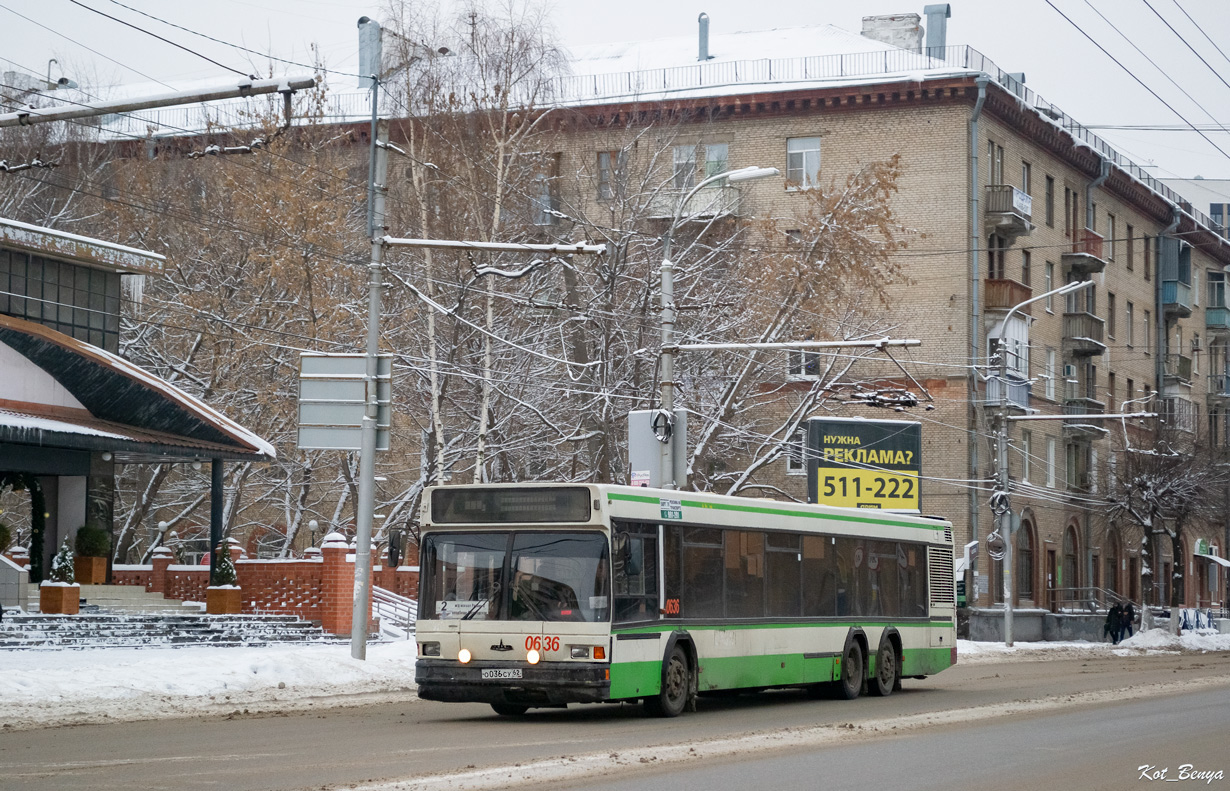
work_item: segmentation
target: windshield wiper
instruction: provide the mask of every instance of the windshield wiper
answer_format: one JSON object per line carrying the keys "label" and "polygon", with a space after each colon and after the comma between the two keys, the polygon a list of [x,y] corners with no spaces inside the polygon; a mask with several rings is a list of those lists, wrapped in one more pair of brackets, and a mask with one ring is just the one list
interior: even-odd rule
{"label": "windshield wiper", "polygon": [[484,599],[476,603],[466,614],[462,616],[461,620],[469,620],[477,614],[481,609],[485,607],[493,601],[499,591],[499,583],[497,582],[492,584],[492,589],[490,595]]}

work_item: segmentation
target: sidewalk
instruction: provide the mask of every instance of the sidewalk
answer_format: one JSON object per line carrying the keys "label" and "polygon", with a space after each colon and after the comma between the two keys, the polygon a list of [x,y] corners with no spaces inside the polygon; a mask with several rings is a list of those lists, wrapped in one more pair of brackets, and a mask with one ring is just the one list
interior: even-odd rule
{"label": "sidewalk", "polygon": [[[319,706],[362,705],[414,698],[414,641],[369,645],[367,662],[350,659],[349,645],[303,645],[257,648],[231,647],[65,650],[0,650],[0,730],[249,711],[297,711]],[[1011,650],[1000,644],[958,641],[959,663],[968,664],[1230,650],[1230,635],[1185,633],[1182,639],[1154,629],[1113,646],[1108,643],[1017,643]]]}

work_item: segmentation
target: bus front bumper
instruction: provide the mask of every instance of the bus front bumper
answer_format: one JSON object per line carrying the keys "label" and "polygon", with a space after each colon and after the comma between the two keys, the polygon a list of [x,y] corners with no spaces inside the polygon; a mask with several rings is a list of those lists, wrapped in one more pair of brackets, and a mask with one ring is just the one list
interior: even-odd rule
{"label": "bus front bumper", "polygon": [[[601,702],[609,699],[609,664],[572,662],[528,664],[524,662],[474,661],[464,665],[454,660],[420,659],[416,663],[416,677],[419,698],[433,701],[499,703],[533,706],[544,706],[580,702]],[[484,671],[520,671],[520,678],[483,678]]]}

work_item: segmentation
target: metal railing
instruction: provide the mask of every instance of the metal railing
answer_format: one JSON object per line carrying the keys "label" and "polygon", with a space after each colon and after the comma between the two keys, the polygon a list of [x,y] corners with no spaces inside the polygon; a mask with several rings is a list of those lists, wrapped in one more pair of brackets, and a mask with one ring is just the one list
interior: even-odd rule
{"label": "metal railing", "polygon": [[372,602],[373,612],[380,620],[381,632],[400,639],[411,639],[414,634],[414,628],[417,618],[418,606],[416,601],[379,587],[372,586]]}

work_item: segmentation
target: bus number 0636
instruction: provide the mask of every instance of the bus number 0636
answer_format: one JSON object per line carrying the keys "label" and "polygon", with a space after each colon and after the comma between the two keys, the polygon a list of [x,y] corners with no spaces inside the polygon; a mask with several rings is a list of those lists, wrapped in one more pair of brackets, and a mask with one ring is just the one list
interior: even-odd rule
{"label": "bus number 0636", "polygon": [[557,636],[552,637],[548,636],[527,636],[525,643],[525,650],[532,650],[554,652],[558,652],[560,648],[560,638]]}

